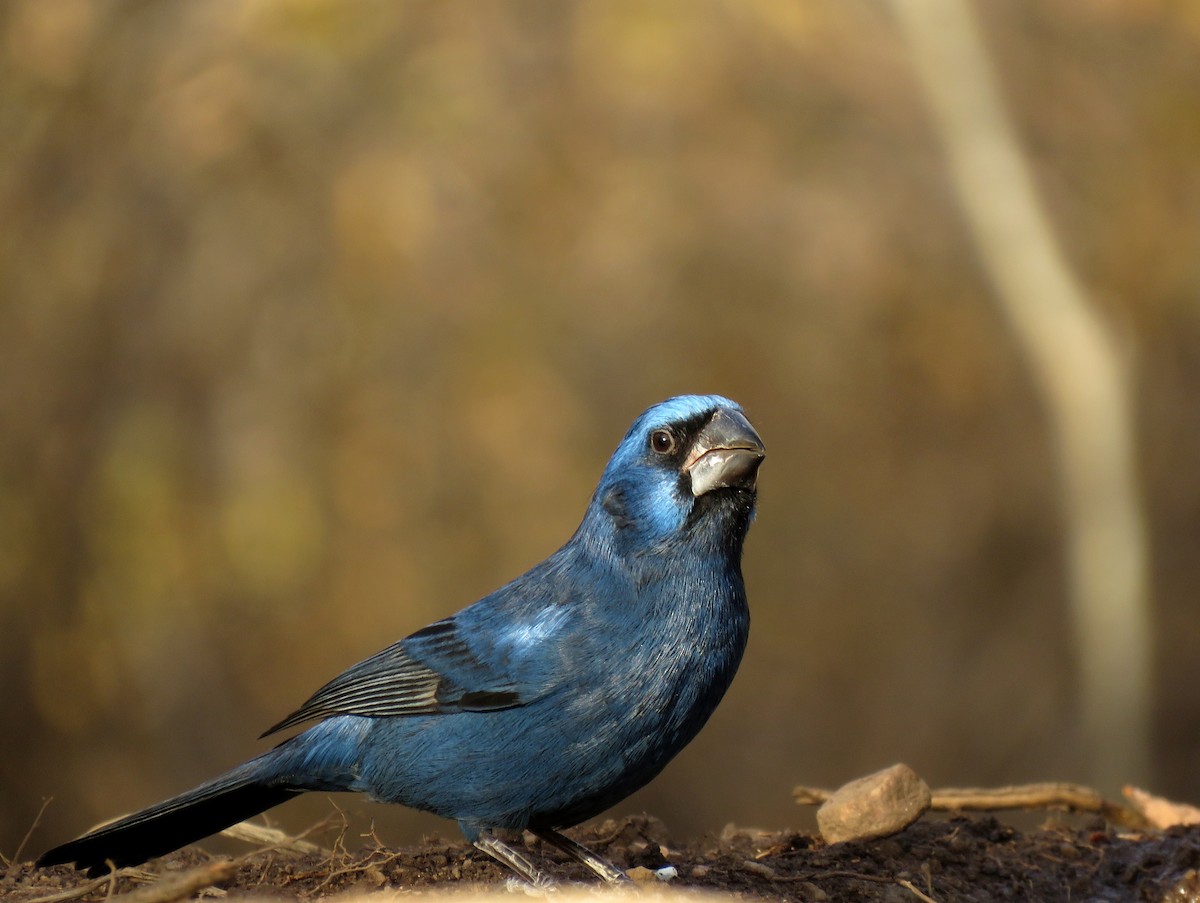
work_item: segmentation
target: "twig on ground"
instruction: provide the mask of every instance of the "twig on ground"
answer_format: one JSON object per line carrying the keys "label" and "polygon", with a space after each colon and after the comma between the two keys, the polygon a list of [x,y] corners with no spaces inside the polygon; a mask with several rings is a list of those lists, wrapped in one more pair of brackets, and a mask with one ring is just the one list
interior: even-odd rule
{"label": "twig on ground", "polygon": [[[319,883],[304,895],[308,897],[315,896],[329,886],[337,879],[348,875],[360,873],[370,875],[373,871],[382,883],[383,877],[380,867],[395,861],[404,856],[404,851],[398,851],[387,853],[381,848],[369,851],[365,861],[331,868]],[[376,859],[378,853],[384,853],[383,857]]]}
{"label": "twig on ground", "polygon": [[[237,839],[262,844],[249,852],[233,859],[223,858],[177,873],[160,876],[138,869],[117,870],[62,892],[34,899],[26,903],[68,903],[109,885],[107,899],[115,903],[172,903],[230,879],[242,865],[266,854],[281,851],[334,855],[321,847],[301,838],[330,824],[325,819],[305,831],[297,838],[273,828],[244,822],[220,833]],[[117,896],[113,891],[117,879],[129,879],[154,882]]]}
{"label": "twig on ground", "polygon": [[27,901],[27,903],[61,903],[83,897],[109,882],[110,876],[105,874],[104,876],[85,882],[77,886],[61,892],[40,897]]}
{"label": "twig on ground", "polygon": [[150,885],[133,890],[113,898],[114,903],[168,903],[189,897],[201,890],[221,883],[230,879],[236,872],[239,866],[239,860],[221,859],[161,879]]}
{"label": "twig on ground", "polygon": [[[1144,829],[1150,826],[1146,818],[1133,808],[1105,799],[1097,790],[1076,784],[1048,782],[993,788],[945,788],[932,790],[931,809],[941,811],[989,811],[1019,809],[1055,809],[1064,808],[1070,811],[1097,813],[1112,823],[1131,829]],[[796,787],[792,794],[800,805],[818,805],[825,802],[832,794],[830,790],[808,787]]]}
{"label": "twig on ground", "polygon": [[897,884],[908,890],[924,903],[938,903],[935,899],[920,890],[908,879],[897,879]]}
{"label": "twig on ground", "polygon": [[1123,794],[1135,810],[1144,816],[1150,824],[1159,829],[1163,829],[1179,825],[1193,825],[1200,824],[1200,808],[1188,804],[1178,803],[1151,794],[1137,787],[1127,786],[1123,788]]}
{"label": "twig on ground", "polygon": [[[280,830],[246,821],[229,827],[220,832],[222,836],[275,849],[301,853],[326,853],[330,852],[316,844],[302,839],[302,837],[289,835]],[[327,819],[323,824],[329,823]]]}
{"label": "twig on ground", "polygon": [[771,880],[777,883],[809,882],[821,879],[836,879],[857,880],[870,883],[885,884],[894,884],[896,880],[889,876],[875,875],[846,870],[836,870],[822,871],[818,870],[802,874],[777,876]]}
{"label": "twig on ground", "polygon": [[118,878],[123,878],[138,881],[153,881],[157,876],[140,869],[129,868],[118,872],[111,872],[99,877],[84,882],[76,886],[60,892],[25,901],[25,903],[64,903],[88,895],[104,886],[110,885],[105,899],[114,899],[113,889]]}

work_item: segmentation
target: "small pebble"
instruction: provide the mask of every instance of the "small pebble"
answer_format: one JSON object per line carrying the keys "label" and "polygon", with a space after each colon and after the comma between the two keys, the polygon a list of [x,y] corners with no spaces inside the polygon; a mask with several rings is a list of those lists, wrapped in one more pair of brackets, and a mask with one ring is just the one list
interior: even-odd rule
{"label": "small pebble", "polygon": [[762,863],[752,860],[746,860],[741,864],[744,870],[768,879],[773,879],[777,876],[774,870]]}
{"label": "small pebble", "polygon": [[829,843],[885,837],[905,828],[927,811],[931,803],[931,790],[910,767],[899,764],[847,784],[838,790],[818,809],[817,820],[822,837]]}

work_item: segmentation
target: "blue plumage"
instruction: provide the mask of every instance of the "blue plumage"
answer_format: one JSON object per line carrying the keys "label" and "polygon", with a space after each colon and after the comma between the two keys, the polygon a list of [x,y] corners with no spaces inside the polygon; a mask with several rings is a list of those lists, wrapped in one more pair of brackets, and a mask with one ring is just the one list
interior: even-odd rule
{"label": "blue plumage", "polygon": [[737,405],[721,396],[680,396],[650,408],[636,420],[608,462],[578,530],[563,547],[528,572],[454,615],[418,631],[338,676],[267,733],[316,720],[308,729],[211,782],[44,853],[38,864],[73,862],[96,873],[163,854],[305,791],[356,791],[456,819],[470,841],[532,881],[543,880],[532,863],[495,833],[526,828],[581,860],[606,879],[620,880],[621,872],[557,832],[599,813],[651,780],[701,729],[734,677],[747,641],[749,618],[740,564],[743,540],[752,517],[763,445]]}

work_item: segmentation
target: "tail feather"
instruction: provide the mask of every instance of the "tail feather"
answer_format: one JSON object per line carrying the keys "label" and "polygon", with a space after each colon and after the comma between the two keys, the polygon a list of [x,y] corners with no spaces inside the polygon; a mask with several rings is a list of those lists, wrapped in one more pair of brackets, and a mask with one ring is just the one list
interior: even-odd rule
{"label": "tail feather", "polygon": [[38,867],[72,862],[93,877],[107,873],[110,863],[117,868],[138,864],[177,849],[266,810],[298,794],[299,789],[265,783],[249,769],[242,767],[181,795],[126,817],[46,852],[37,861]]}

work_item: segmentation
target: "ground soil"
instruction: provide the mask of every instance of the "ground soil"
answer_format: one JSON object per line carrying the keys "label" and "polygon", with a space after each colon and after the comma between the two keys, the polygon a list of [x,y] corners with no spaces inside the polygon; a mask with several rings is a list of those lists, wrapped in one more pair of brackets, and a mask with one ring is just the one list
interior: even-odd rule
{"label": "ground soil", "polygon": [[[1022,831],[989,817],[924,818],[888,839],[830,845],[806,834],[752,832],[730,827],[720,835],[690,840],[671,838],[658,820],[643,816],[598,824],[569,833],[620,866],[656,883],[653,871],[669,865],[678,870],[671,887],[725,891],[743,898],[797,901],[938,901],[1143,901],[1181,903],[1200,900],[1200,826],[1131,835],[1100,824],[1050,824]],[[156,887],[165,889],[163,875],[195,870],[203,887],[148,895],[158,901],[204,896],[235,900],[250,896],[286,900],[309,900],[347,891],[426,891],[433,887],[506,886],[507,871],[460,841],[430,838],[418,847],[394,850],[375,843],[353,850],[344,838],[332,844],[333,852],[293,853],[263,850],[237,859],[222,874],[204,869],[220,861],[194,846],[112,879],[95,882],[66,867],[36,869],[28,863],[10,864],[0,879],[0,897],[7,903],[54,899],[102,900],[140,888],[142,900]],[[597,879],[556,851],[534,844],[531,851],[559,881],[595,884]]]}

